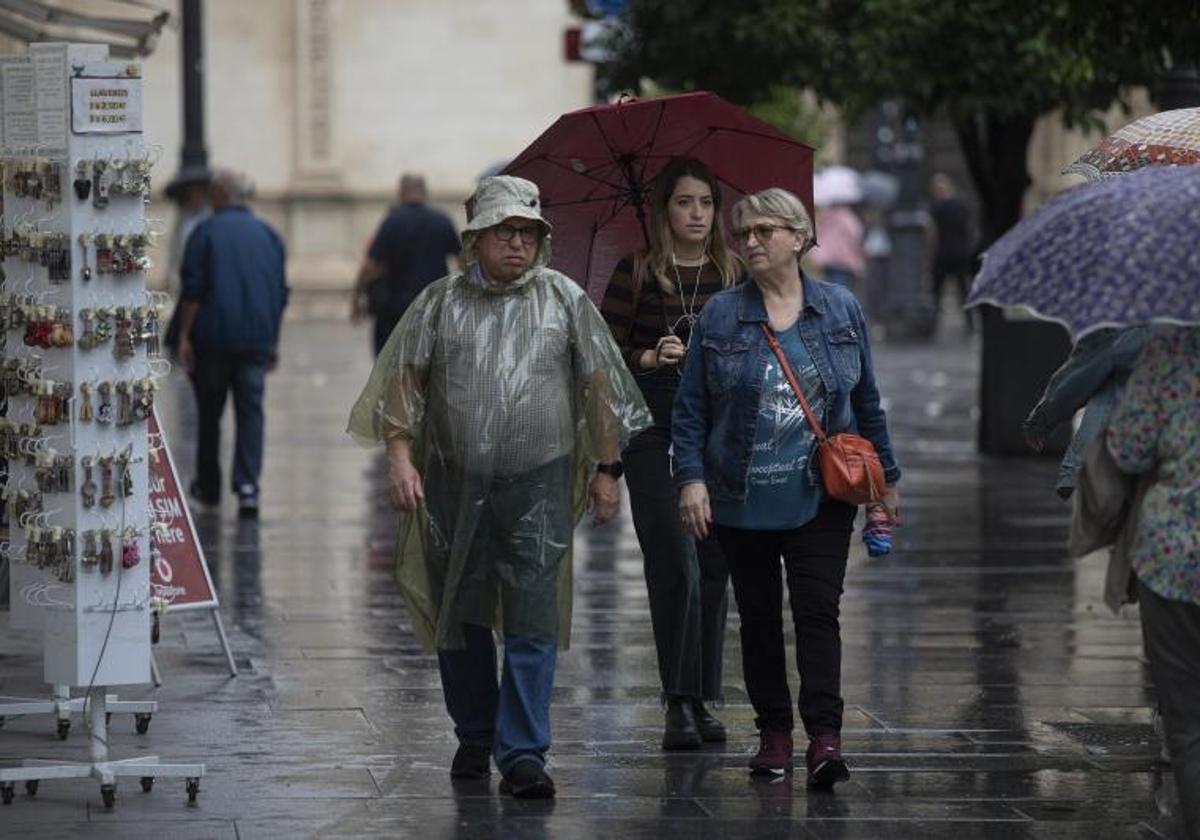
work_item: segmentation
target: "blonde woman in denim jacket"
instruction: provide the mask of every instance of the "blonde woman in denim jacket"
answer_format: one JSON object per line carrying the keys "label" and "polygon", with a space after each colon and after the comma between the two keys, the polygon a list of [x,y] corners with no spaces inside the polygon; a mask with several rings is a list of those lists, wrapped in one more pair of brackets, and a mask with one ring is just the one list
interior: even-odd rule
{"label": "blonde woman in denim jacket", "polygon": [[866,327],[859,304],[847,289],[803,277],[797,262],[813,241],[812,223],[800,200],[782,189],[770,189],[744,198],[734,209],[735,243],[742,249],[752,281],[713,296],[698,319],[673,411],[674,472],[684,526],[699,539],[714,530],[727,560],[739,609],[744,678],[755,713],[761,747],[750,763],[752,774],[782,776],[792,768],[794,722],[783,638],[781,561],[785,569],[796,634],[800,683],[799,711],[810,740],[806,758],[809,786],[822,789],[849,778],[840,743],[843,707],[840,686],[841,651],[839,605],[856,507],[825,497],[815,462],[815,437],[765,338],[761,325],[772,326],[813,410],[830,434],[853,430],[872,441],[883,463],[888,490],[885,499],[893,523],[898,520],[897,468],[875,379]]}

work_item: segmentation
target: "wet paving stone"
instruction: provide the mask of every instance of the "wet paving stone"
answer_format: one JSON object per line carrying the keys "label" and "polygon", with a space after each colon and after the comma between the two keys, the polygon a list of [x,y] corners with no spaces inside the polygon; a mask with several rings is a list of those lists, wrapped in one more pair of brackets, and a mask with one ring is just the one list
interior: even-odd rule
{"label": "wet paving stone", "polygon": [[[833,795],[806,792],[801,774],[774,785],[752,782],[744,766],[755,745],[753,715],[741,683],[736,611],[730,611],[723,718],[731,740],[690,755],[663,755],[656,664],[640,555],[627,512],[611,527],[578,531],[573,648],[561,657],[554,697],[555,744],[549,767],[560,789],[557,802],[521,804],[498,796],[499,780],[453,785],[447,773],[456,743],[443,707],[436,661],[421,651],[391,577],[393,529],[381,459],[342,435],[347,409],[370,368],[362,332],[343,324],[315,323],[284,331],[283,363],[268,383],[268,450],[260,522],[238,522],[230,499],[218,514],[196,517],[242,674],[230,680],[210,621],[199,613],[168,615],[157,654],[164,686],[120,688],[122,698],[154,697],[162,704],[146,735],[136,735],[129,717],[115,716],[110,738],[115,757],[153,755],[208,764],[198,803],[188,808],[181,784],[163,782],[147,795],[133,781],[120,784],[115,809],[105,812],[94,782],[56,782],[0,811],[0,835],[45,838],[461,838],[872,838],[1171,838],[1177,797],[1149,723],[1155,695],[1142,660],[1136,612],[1114,617],[1103,604],[1104,557],[1068,561],[1063,550],[1069,513],[1053,493],[1054,459],[985,459],[973,450],[978,347],[953,337],[939,344],[880,346],[875,355],[902,465],[905,518],[892,555],[872,560],[855,541],[843,598],[845,749],[854,775]],[[60,742],[48,718],[22,718],[0,728],[0,764],[29,757],[80,760],[88,749],[82,721]],[[30,633],[0,635],[0,694],[42,696],[40,644]],[[194,412],[186,383],[177,376],[160,397],[160,412],[185,482],[191,471]]]}

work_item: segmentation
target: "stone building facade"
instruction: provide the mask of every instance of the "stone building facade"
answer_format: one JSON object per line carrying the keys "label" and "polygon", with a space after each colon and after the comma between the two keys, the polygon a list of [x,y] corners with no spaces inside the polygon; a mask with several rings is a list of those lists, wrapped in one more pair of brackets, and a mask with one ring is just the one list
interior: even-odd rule
{"label": "stone building facade", "polygon": [[[254,207],[277,226],[289,244],[289,276],[296,290],[298,309],[346,308],[346,295],[369,238],[394,195],[398,174],[410,170],[426,174],[434,202],[463,222],[462,202],[481,173],[514,156],[562,112],[589,105],[594,80],[590,65],[565,61],[564,30],[578,23],[565,0],[523,0],[518,4],[476,0],[205,0],[206,133],[211,164],[245,170],[256,186]],[[182,139],[180,37],[177,14],[143,65],[146,142],[161,151],[154,175],[157,195],[177,171]],[[171,203],[157,198],[148,214],[169,230],[175,213]],[[0,39],[0,53],[23,52],[24,44]],[[96,12],[96,6],[77,0],[62,4]],[[159,6],[178,14],[177,0],[160,0]],[[167,265],[165,253],[155,263]]]}
{"label": "stone building facade", "polygon": [[[205,0],[206,133],[211,163],[247,171],[256,187],[254,207],[277,226],[289,244],[289,272],[299,312],[345,312],[346,295],[373,230],[392,200],[398,173],[410,170],[426,174],[434,203],[463,223],[462,203],[480,174],[509,160],[563,112],[589,105],[594,91],[592,66],[565,60],[564,32],[579,23],[566,0],[522,0],[518,4],[482,0]],[[178,0],[157,0],[175,16],[144,65],[146,139],[160,154],[154,175],[157,196],[177,170],[182,130]],[[1099,138],[1065,130],[1049,116],[1039,124],[1028,154],[1033,183],[1026,202],[1032,207],[1079,178],[1058,172]],[[960,153],[948,127],[936,121],[926,126],[925,175],[940,169],[954,173],[969,201],[975,201]],[[872,166],[871,144],[862,127],[833,130],[820,159]],[[149,212],[166,233],[174,222],[174,205],[158,197]],[[1110,128],[1151,110],[1142,97],[1129,117],[1113,112]],[[164,277],[167,254],[158,253],[155,282],[170,288],[173,278]],[[60,0],[62,6],[97,13],[97,0]],[[26,45],[0,36],[0,54],[22,52]]]}

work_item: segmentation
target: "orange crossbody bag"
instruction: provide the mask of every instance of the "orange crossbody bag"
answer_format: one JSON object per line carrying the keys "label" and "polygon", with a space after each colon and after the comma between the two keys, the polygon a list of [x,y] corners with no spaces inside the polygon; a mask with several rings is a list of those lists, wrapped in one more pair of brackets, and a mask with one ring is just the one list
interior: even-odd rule
{"label": "orange crossbody bag", "polygon": [[878,455],[872,443],[864,437],[849,432],[827,436],[808,403],[797,379],[771,327],[765,323],[759,323],[817,439],[817,451],[823,486],[830,497],[850,504],[858,505],[881,501],[885,488],[884,471]]}

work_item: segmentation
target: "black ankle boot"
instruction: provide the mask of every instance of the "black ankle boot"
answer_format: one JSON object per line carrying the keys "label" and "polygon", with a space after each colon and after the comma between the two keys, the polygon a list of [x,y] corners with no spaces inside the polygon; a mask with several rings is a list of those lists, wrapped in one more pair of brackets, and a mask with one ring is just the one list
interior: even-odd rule
{"label": "black ankle boot", "polygon": [[667,701],[665,727],[662,742],[662,750],[691,750],[698,749],[702,742],[701,736],[696,724],[691,700],[684,698],[674,698]]}
{"label": "black ankle boot", "polygon": [[696,698],[692,703],[693,716],[699,733],[703,741],[709,743],[722,743],[726,741],[726,731],[724,726],[706,707],[702,700]]}

